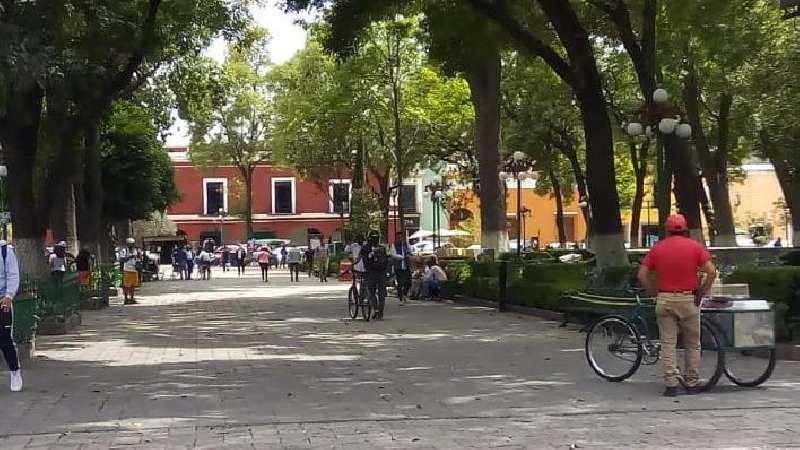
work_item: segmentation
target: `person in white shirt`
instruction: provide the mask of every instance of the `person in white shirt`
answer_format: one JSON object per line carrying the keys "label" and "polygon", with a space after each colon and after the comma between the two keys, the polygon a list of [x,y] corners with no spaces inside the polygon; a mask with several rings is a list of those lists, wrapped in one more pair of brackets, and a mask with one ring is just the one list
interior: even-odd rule
{"label": "person in white shirt", "polygon": [[139,283],[139,277],[137,264],[141,259],[138,251],[135,246],[135,240],[129,237],[126,242],[128,247],[121,254],[121,259],[123,267],[123,280],[122,285],[125,305],[136,304],[135,295],[135,290]]}
{"label": "person in white shirt", "polygon": [[212,258],[210,253],[204,248],[200,252],[198,256],[196,257],[202,280],[211,280],[211,266]]}
{"label": "person in white shirt", "polygon": [[60,241],[54,246],[53,253],[50,254],[48,264],[54,284],[59,285],[62,283],[66,270],[66,242]]}
{"label": "person in white shirt", "polygon": [[447,281],[447,274],[438,264],[437,257],[433,256],[427,261],[428,268],[423,276],[423,280],[421,293],[421,297],[428,299],[439,293],[439,288],[443,281]]}
{"label": "person in white shirt", "polygon": [[17,392],[22,391],[22,380],[17,351],[13,339],[13,300],[19,288],[20,279],[18,262],[13,248],[4,241],[0,241],[0,251],[2,255],[0,262],[0,304],[0,350],[3,354],[10,372],[10,391]]}

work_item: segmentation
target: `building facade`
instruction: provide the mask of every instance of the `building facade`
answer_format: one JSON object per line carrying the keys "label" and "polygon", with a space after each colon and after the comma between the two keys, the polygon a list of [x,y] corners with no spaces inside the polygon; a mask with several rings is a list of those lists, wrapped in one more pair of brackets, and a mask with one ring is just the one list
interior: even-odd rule
{"label": "building facade", "polygon": [[[348,178],[328,180],[322,183],[304,179],[291,169],[268,164],[256,166],[253,176],[252,201],[253,239],[275,238],[288,239],[303,245],[312,237],[320,237],[340,242],[348,220],[353,181]],[[243,242],[248,239],[243,214],[245,210],[245,189],[238,168],[231,166],[198,169],[191,161],[186,147],[167,147],[175,172],[175,178],[180,199],[167,210],[168,219],[175,223],[179,234],[185,235],[189,241],[200,241],[209,237],[224,243]],[[406,230],[409,235],[422,228],[430,230],[433,219],[433,205],[425,187],[434,177],[433,171],[421,171],[416,175],[404,180],[402,198],[398,199],[395,191],[390,199],[389,236],[393,238],[395,230],[399,229],[398,204],[403,210]],[[447,228],[447,213],[443,208],[440,212],[441,228]]]}

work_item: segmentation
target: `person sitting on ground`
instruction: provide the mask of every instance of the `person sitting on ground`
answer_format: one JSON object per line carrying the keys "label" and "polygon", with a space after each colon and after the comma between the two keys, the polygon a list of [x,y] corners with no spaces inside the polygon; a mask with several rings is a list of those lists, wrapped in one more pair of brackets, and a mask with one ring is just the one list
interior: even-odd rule
{"label": "person sitting on ground", "polygon": [[421,293],[421,297],[428,300],[438,295],[441,284],[445,281],[447,281],[447,273],[439,266],[437,258],[432,255],[427,264],[428,267],[423,277]]}
{"label": "person sitting on ground", "polygon": [[289,266],[290,274],[290,281],[299,282],[299,273],[300,263],[302,258],[302,254],[300,250],[293,244],[290,245],[287,256],[287,261]]}

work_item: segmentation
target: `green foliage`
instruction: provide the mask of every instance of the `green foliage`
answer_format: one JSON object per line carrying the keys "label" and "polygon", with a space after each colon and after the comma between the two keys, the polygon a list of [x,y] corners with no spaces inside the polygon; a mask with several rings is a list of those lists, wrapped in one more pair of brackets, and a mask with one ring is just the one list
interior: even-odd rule
{"label": "green foliage", "polygon": [[164,152],[158,137],[159,130],[154,123],[151,112],[144,107],[127,102],[120,102],[115,105],[112,113],[104,125],[100,138],[101,176],[104,193],[102,215],[108,221],[147,219],[153,212],[162,211],[179,198],[174,179],[174,170],[168,155]]}
{"label": "green foliage", "polygon": [[776,329],[777,338],[784,341],[788,340],[793,341],[800,340],[800,267],[787,266],[783,267],[750,267],[738,269],[723,280],[727,283],[745,283],[749,285],[750,293],[753,298],[761,298],[775,303]]}
{"label": "green foliage", "polygon": [[354,236],[359,235],[366,238],[371,230],[380,230],[381,220],[381,213],[379,204],[370,188],[352,189],[351,211],[349,217],[348,231]]}

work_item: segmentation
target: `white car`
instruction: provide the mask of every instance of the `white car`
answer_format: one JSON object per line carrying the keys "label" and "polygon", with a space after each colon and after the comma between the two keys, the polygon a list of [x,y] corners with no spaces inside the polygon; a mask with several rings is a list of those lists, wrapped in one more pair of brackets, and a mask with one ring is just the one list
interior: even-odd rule
{"label": "white car", "polygon": [[434,254],[434,246],[433,241],[422,241],[411,245],[412,253],[417,254]]}

